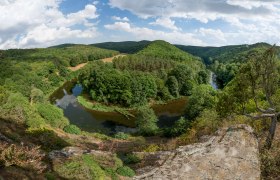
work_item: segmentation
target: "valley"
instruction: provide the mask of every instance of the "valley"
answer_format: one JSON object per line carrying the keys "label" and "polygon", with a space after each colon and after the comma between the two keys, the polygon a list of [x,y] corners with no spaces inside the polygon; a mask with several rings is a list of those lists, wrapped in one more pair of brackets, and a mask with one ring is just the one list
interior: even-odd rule
{"label": "valley", "polygon": [[[90,45],[65,44],[46,48],[0,50],[0,118],[1,164],[0,173],[3,177],[16,176],[21,178],[32,177],[31,179],[50,178],[83,179],[84,175],[95,179],[116,179],[141,177],[142,170],[146,167],[152,170],[159,168],[170,169],[164,163],[160,166],[152,161],[153,155],[158,154],[170,159],[173,153],[184,153],[181,148],[194,143],[203,142],[203,138],[215,137],[220,128],[233,127],[236,136],[241,141],[242,135],[237,133],[247,133],[250,125],[259,139],[261,162],[260,176],[268,176],[269,170],[266,166],[271,162],[273,167],[277,167],[277,157],[274,162],[271,156],[279,154],[279,144],[271,139],[270,143],[271,151],[263,149],[266,145],[265,140],[270,134],[273,112],[266,119],[255,118],[261,113],[257,110],[268,108],[270,104],[275,104],[275,113],[278,107],[279,92],[277,83],[279,79],[278,60],[277,47],[262,43],[255,44],[219,47],[202,47],[174,45],[161,40],[153,41],[103,43]],[[266,86],[262,86],[262,76],[256,72],[266,72],[262,67],[270,69]],[[36,155],[31,163],[28,159],[20,159],[20,156],[30,157],[28,149]],[[224,146],[225,142],[216,141],[210,149],[216,152],[216,146]],[[250,129],[248,142],[256,142]],[[237,128],[239,124],[246,124],[244,131]],[[94,171],[81,171],[89,167],[94,168]],[[13,158],[6,158],[8,153],[14,153]],[[276,130],[276,138],[280,134]],[[277,176],[273,172],[270,176]],[[219,138],[224,139],[220,133]],[[268,103],[264,97],[268,97]]]}

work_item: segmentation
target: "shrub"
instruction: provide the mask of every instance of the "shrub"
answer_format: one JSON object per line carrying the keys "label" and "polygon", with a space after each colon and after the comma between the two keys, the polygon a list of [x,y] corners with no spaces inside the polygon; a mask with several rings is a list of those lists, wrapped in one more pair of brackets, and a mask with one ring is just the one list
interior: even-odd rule
{"label": "shrub", "polygon": [[54,167],[54,171],[61,177],[68,179],[104,179],[105,175],[105,173],[102,169],[98,164],[98,163],[94,161],[93,157],[90,155],[83,155],[80,157],[75,157],[67,161],[62,164],[55,164]]}
{"label": "shrub", "polygon": [[32,170],[36,171],[40,173],[46,169],[45,165],[42,161],[45,155],[40,151],[39,147],[35,147],[21,146],[13,144],[10,145],[5,143],[1,143],[0,146],[0,165],[7,166],[17,166],[28,170]]}
{"label": "shrub", "polygon": [[142,151],[147,152],[155,152],[160,150],[160,147],[156,144],[151,144],[149,145]]}
{"label": "shrub", "polygon": [[65,126],[63,130],[68,133],[73,134],[80,135],[81,133],[81,129],[75,125],[71,124],[66,126]]}
{"label": "shrub", "polygon": [[261,171],[262,179],[279,179],[280,169],[280,143],[275,143],[273,147],[269,150],[265,149],[262,150],[260,154],[261,162]]}
{"label": "shrub", "polygon": [[119,180],[117,173],[115,172],[116,171],[111,168],[106,168],[105,171],[107,176],[110,176],[112,180]]}
{"label": "shrub", "polygon": [[210,109],[215,107],[217,100],[216,95],[216,91],[209,85],[208,85],[203,84],[196,87],[192,90],[192,95],[189,97],[188,101],[187,110],[186,108],[188,118],[192,120],[199,116],[201,112],[205,109]]}
{"label": "shrub", "polygon": [[34,140],[38,141],[38,144],[40,144],[43,150],[49,151],[61,149],[69,145],[68,143],[56,135],[54,131],[43,128],[39,128],[41,129],[30,129],[27,131],[31,139],[32,138],[37,138]]}
{"label": "shrub", "polygon": [[138,110],[138,112],[136,118],[136,125],[139,130],[140,133],[144,135],[153,135],[157,133],[158,128],[157,124],[156,124],[158,120],[157,117],[154,112],[150,107],[140,107]]}
{"label": "shrub", "polygon": [[62,110],[55,106],[50,104],[39,104],[38,103],[37,108],[40,114],[46,121],[49,124],[53,127],[59,128],[63,128],[67,125],[69,125],[69,123],[68,119],[65,118]]}
{"label": "shrub", "polygon": [[185,133],[181,135],[179,139],[181,143],[186,144],[196,142],[201,136],[206,135],[210,135],[210,134],[215,132],[220,127],[221,123],[221,122],[217,113],[215,110],[211,110],[207,109],[203,111],[200,116],[195,119],[191,124],[191,128]]}
{"label": "shrub", "polygon": [[119,132],[114,135],[115,138],[125,140],[129,138],[129,135],[123,132]]}
{"label": "shrub", "polygon": [[192,125],[197,131],[198,132],[197,135],[199,136],[208,135],[218,130],[219,126],[220,126],[221,122],[219,119],[219,117],[216,111],[212,110],[206,110],[208,109],[204,110],[198,118],[196,118]]}
{"label": "shrub", "polygon": [[166,130],[165,133],[166,136],[170,136],[173,137],[178,136],[184,133],[186,133],[186,132],[191,125],[191,121],[188,120],[183,117],[182,117],[177,121],[176,121],[174,125],[169,129]]}
{"label": "shrub", "polygon": [[133,154],[127,154],[124,161],[125,164],[135,164],[140,162],[141,160],[137,155]]}
{"label": "shrub", "polygon": [[132,177],[136,174],[135,173],[134,170],[133,170],[127,166],[122,166],[124,167],[120,167],[117,171],[117,173],[123,176]]}

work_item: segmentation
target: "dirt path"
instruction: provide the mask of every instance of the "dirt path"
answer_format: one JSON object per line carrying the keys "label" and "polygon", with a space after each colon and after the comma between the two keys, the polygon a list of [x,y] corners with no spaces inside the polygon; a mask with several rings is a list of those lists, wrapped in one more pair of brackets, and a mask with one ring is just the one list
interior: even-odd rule
{"label": "dirt path", "polygon": [[87,63],[83,63],[81,64],[80,64],[74,67],[68,67],[68,69],[72,71],[76,71],[84,67]]}
{"label": "dirt path", "polygon": [[[100,60],[106,63],[112,62],[112,60],[116,57],[122,57],[127,55],[124,54],[120,54],[109,58],[107,58],[102,59]],[[68,67],[68,69],[72,71],[76,71],[84,67],[87,63],[83,63],[81,64],[80,64],[74,67]]]}
{"label": "dirt path", "polygon": [[111,62],[112,62],[113,59],[117,57],[122,57],[127,55],[121,54],[108,58],[102,59],[102,61],[106,63]]}

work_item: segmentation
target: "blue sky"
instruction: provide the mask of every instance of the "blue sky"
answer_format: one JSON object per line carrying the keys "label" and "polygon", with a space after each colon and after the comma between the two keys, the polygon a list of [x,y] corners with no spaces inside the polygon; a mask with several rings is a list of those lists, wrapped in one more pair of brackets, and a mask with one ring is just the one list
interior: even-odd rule
{"label": "blue sky", "polygon": [[271,44],[280,44],[280,0],[169,0],[35,0],[0,0],[0,49],[19,48],[47,47],[53,45],[64,43],[75,43],[88,44],[111,41],[144,40],[151,40],[162,39],[171,43],[188,45],[211,46],[220,46],[232,44],[250,44],[258,42],[267,42]]}

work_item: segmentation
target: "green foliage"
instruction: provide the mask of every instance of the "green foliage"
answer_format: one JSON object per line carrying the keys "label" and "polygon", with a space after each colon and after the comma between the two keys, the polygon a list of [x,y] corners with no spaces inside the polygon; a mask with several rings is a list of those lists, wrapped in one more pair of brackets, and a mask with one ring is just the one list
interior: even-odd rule
{"label": "green foliage", "polygon": [[119,180],[119,178],[115,170],[111,168],[106,168],[105,171],[106,175],[111,177],[112,180]]}
{"label": "green foliage", "polygon": [[154,78],[152,75],[139,72],[129,72],[125,71],[123,72],[106,65],[101,65],[93,69],[89,74],[87,70],[81,74],[79,79],[83,85],[90,94],[93,100],[107,104],[117,104],[128,107],[135,105],[140,105],[145,104],[150,98],[152,99],[156,97],[157,91],[156,83]]}
{"label": "green foliage", "polygon": [[151,144],[149,145],[142,151],[147,152],[151,152],[149,153],[155,152],[160,150],[160,147],[156,144]]}
{"label": "green foliage", "polygon": [[280,170],[280,152],[279,147],[280,147],[279,143],[275,143],[274,147],[271,147],[273,148],[269,150],[265,149],[261,150],[260,156],[261,162],[261,175],[263,179],[271,179],[271,180],[279,178]]}
{"label": "green foliage", "polygon": [[200,112],[204,111],[202,110],[209,108],[207,109],[213,108],[215,107],[217,100],[216,95],[216,91],[209,85],[199,85],[193,89],[192,94],[189,98],[188,100],[187,109],[186,108],[187,115],[190,119],[194,119],[195,117],[199,116]]}
{"label": "green foliage", "polygon": [[218,79],[219,86],[223,87],[226,85],[234,78],[242,64],[247,62],[248,58],[249,60],[251,56],[264,52],[267,48],[272,47],[268,44],[264,43],[256,43],[258,44],[246,45],[236,45],[232,46],[214,47],[203,47],[187,46],[177,45],[178,48],[194,55],[202,58],[206,64],[211,66],[211,68],[217,76],[217,81]]}
{"label": "green foliage", "polygon": [[127,140],[130,136],[130,135],[123,132],[119,132],[115,134],[114,137],[118,139]]}
{"label": "green foliage", "polygon": [[40,114],[46,121],[49,124],[53,127],[59,128],[63,128],[68,125],[69,125],[69,121],[64,116],[62,109],[59,108],[53,105],[49,104],[38,104],[37,107],[38,111]]}
{"label": "green foliage", "polygon": [[123,71],[124,70],[140,71],[147,72],[154,72],[159,70],[160,69],[164,70],[168,70],[172,69],[175,65],[177,63],[173,60],[169,59],[163,59],[155,57],[146,56],[142,55],[129,55],[125,56],[120,56],[114,59],[113,62],[114,68],[119,69]]}
{"label": "green foliage", "polygon": [[68,179],[105,179],[106,175],[104,171],[94,159],[91,155],[82,155],[82,157],[75,157],[67,161],[62,164],[55,165],[54,168],[55,172],[57,172],[61,178],[62,177]]}
{"label": "green foliage", "polygon": [[76,134],[77,135],[81,134],[81,129],[75,125],[71,124],[66,126],[65,126],[63,130],[68,133],[72,134]]}
{"label": "green foliage", "polygon": [[31,90],[30,98],[31,104],[34,103],[42,103],[44,100],[44,95],[43,91],[39,90],[41,89],[35,88],[33,87]]}
{"label": "green foliage", "polygon": [[140,134],[147,135],[153,135],[157,132],[158,128],[156,123],[157,123],[158,120],[157,117],[152,109],[148,107],[145,106],[143,107],[138,108],[137,112],[136,121],[136,126],[138,129]]}
{"label": "green foliage", "polygon": [[189,127],[190,129],[191,125],[191,121],[188,120],[183,117],[182,117],[177,121],[176,121],[174,125],[170,128],[167,128],[164,133],[165,133],[165,136],[172,137],[180,136],[182,134],[186,133]]}
{"label": "green foliage", "polygon": [[79,78],[80,81],[90,96],[92,100],[106,104],[113,104],[128,107],[135,107],[144,105],[153,100],[169,100],[173,97],[177,98],[181,95],[190,95],[192,88],[198,84],[208,82],[208,75],[203,64],[201,63],[200,59],[190,55],[180,50],[168,43],[163,41],[155,41],[138,53],[133,55],[121,56],[113,60],[113,65],[107,64],[97,63],[88,68],[84,69]]}
{"label": "green foliage", "polygon": [[123,176],[132,177],[136,174],[135,173],[134,170],[133,170],[127,166],[122,166],[124,167],[120,167],[117,171],[117,173]]}
{"label": "green foliage", "polygon": [[199,137],[203,135],[208,135],[217,131],[220,126],[221,122],[217,113],[215,110],[207,109],[205,109],[195,120],[192,124],[191,126],[196,129],[197,133],[198,138]]}
{"label": "green foliage", "polygon": [[130,154],[132,153],[128,154],[125,156],[124,163],[127,164],[135,164],[140,162],[141,160],[142,159],[135,154]]}
{"label": "green foliage", "polygon": [[128,53],[130,54],[135,53],[141,50],[149,44],[150,44],[150,41],[141,41],[137,42],[131,41],[125,41],[123,42],[109,42],[93,44],[92,46],[98,47],[101,48],[113,50],[118,51],[122,53]]}
{"label": "green foliage", "polygon": [[205,135],[210,135],[216,131],[220,126],[222,122],[221,122],[219,117],[216,111],[211,109],[206,109],[194,120],[193,120],[190,126],[185,133],[182,134],[179,138],[179,142],[181,142],[183,144],[193,143],[198,141],[200,137],[204,136]]}
{"label": "green foliage", "polygon": [[190,61],[194,59],[195,59],[195,57],[185,52],[184,52],[172,45],[167,42],[159,40],[157,41],[155,41],[150,44],[145,48],[137,53],[138,54],[148,56],[161,58],[166,59],[170,59],[178,61]]}
{"label": "green foliage", "polygon": [[[280,78],[279,62],[273,48],[271,48],[261,54],[257,54],[253,56],[249,59],[247,63],[243,64],[235,78],[226,86],[224,90],[220,95],[218,104],[217,109],[221,115],[225,116],[229,114],[235,113],[242,114],[249,113],[253,113],[257,110],[256,106],[263,109],[268,109],[269,104],[273,104],[274,108],[279,108],[279,100],[278,83]],[[273,52],[274,55],[269,53]]]}
{"label": "green foliage", "polygon": [[179,87],[178,82],[175,76],[169,76],[167,81],[166,84],[170,93],[174,98],[178,98],[179,96]]}
{"label": "green foliage", "polygon": [[68,143],[59,137],[58,137],[54,131],[44,128],[40,128],[38,129],[29,129],[27,132],[29,136],[30,139],[34,139],[35,143],[36,141],[38,145],[41,145],[41,148],[49,152],[53,150],[58,150],[70,145]]}

